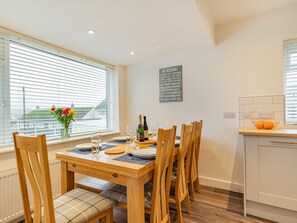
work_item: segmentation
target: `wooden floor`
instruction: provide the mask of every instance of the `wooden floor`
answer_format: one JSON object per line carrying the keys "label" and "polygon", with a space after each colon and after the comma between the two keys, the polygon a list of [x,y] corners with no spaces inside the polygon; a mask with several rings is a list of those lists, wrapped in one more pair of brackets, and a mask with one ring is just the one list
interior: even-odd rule
{"label": "wooden floor", "polygon": [[[201,193],[196,193],[195,196],[196,201],[191,203],[192,208],[192,212],[190,215],[183,211],[183,223],[192,223],[196,222],[203,223],[241,223],[263,223],[263,222],[267,223],[272,221],[265,220],[250,216],[246,218],[243,215],[243,199],[242,194],[227,191],[204,186],[201,186]],[[123,223],[127,222],[126,210],[121,208],[115,207],[114,214],[114,221],[118,223]],[[171,207],[171,222],[173,223],[177,222],[176,219],[176,211]],[[149,217],[147,217],[147,222],[149,222]]]}

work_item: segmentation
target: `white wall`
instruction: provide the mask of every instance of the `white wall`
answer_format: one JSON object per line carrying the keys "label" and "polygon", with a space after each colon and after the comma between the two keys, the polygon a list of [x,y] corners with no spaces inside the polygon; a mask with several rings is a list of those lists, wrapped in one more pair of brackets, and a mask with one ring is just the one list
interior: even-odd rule
{"label": "white wall", "polygon": [[[148,122],[159,122],[163,127],[168,120],[178,125],[200,119],[204,119],[203,136],[200,160],[200,174],[202,183],[223,188],[241,191],[243,182],[242,163],[243,139],[238,134],[239,123],[238,118],[238,98],[242,96],[283,94],[282,69],[282,41],[286,39],[297,38],[297,6],[289,8],[222,26],[216,29],[217,47],[168,57],[144,62],[127,68],[126,88],[127,100],[127,123],[137,126],[138,114],[147,115]],[[183,102],[177,103],[159,103],[159,68],[183,64]],[[223,119],[223,111],[237,111],[237,119]]]}

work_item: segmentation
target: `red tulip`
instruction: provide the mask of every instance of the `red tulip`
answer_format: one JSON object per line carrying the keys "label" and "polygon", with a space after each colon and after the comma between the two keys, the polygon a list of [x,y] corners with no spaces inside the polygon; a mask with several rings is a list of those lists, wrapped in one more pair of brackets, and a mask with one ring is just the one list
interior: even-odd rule
{"label": "red tulip", "polygon": [[69,112],[69,110],[68,109],[64,109],[62,112],[63,115],[67,115]]}
{"label": "red tulip", "polygon": [[51,110],[52,111],[54,112],[56,109],[55,107],[52,107]]}
{"label": "red tulip", "polygon": [[69,111],[68,112],[72,109],[69,107],[64,108]]}

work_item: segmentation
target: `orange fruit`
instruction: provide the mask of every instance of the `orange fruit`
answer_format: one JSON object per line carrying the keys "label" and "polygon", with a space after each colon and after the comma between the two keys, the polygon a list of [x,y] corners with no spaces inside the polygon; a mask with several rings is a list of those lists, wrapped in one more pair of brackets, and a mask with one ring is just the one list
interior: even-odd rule
{"label": "orange fruit", "polygon": [[272,129],[274,127],[274,123],[272,122],[264,122],[264,129]]}
{"label": "orange fruit", "polygon": [[263,129],[264,127],[264,122],[258,121],[260,122],[256,122],[255,125],[257,129]]}

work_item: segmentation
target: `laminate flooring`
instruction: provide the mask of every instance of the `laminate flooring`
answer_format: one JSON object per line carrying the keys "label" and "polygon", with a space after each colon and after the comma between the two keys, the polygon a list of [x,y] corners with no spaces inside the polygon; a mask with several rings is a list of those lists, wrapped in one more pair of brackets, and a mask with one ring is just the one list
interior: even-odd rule
{"label": "laminate flooring", "polygon": [[[262,219],[251,216],[245,218],[243,215],[243,198],[242,194],[228,191],[211,187],[201,186],[201,193],[195,193],[195,202],[191,202],[192,211],[191,214],[187,214],[185,206],[183,206],[183,223],[192,223],[196,222],[203,223],[271,223],[272,221]],[[114,211],[114,222],[119,223],[126,223],[127,221],[126,210],[115,206]],[[173,205],[170,209],[171,215],[171,222],[173,223],[177,222],[177,214]],[[149,216],[146,217],[146,222],[149,222]]]}

